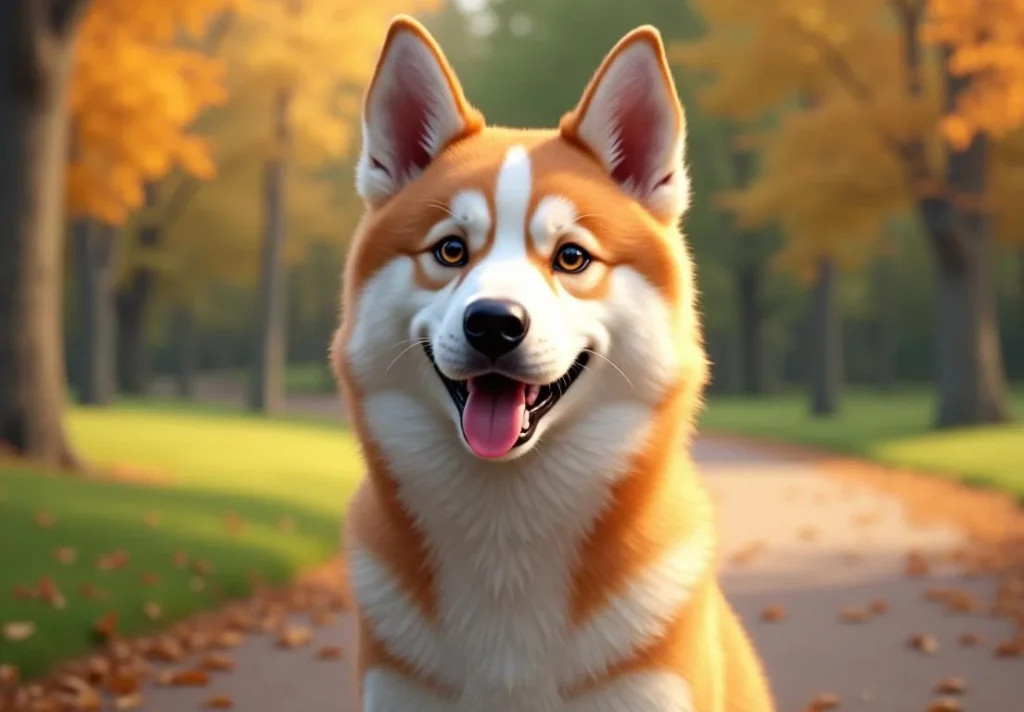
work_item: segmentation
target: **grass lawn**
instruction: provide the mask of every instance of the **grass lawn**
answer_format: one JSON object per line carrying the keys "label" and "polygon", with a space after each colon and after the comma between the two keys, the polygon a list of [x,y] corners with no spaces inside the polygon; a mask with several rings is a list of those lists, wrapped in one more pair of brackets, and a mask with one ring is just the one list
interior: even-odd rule
{"label": "grass lawn", "polygon": [[[59,660],[88,651],[94,621],[115,610],[120,633],[136,634],[213,605],[220,597],[246,594],[254,571],[270,582],[283,582],[299,571],[325,561],[337,551],[341,512],[362,473],[355,440],[336,423],[263,419],[214,408],[185,408],[140,404],[98,409],[74,409],[68,419],[73,439],[87,459],[125,473],[139,472],[163,479],[156,483],[79,480],[0,465],[0,623],[33,622],[36,632],[18,643],[0,637],[0,663],[16,663],[27,676],[42,672]],[[15,593],[19,587],[37,591],[42,577],[50,577],[67,604],[60,610],[39,600],[25,600]],[[164,616],[158,621],[150,621],[147,604],[158,604]],[[184,554],[191,563],[181,567]]]}
{"label": "grass lawn", "polygon": [[[832,418],[812,418],[807,413],[806,398],[800,393],[759,399],[722,397],[711,398],[701,421],[704,432],[732,433],[814,446],[857,455],[881,462],[955,477],[970,484],[993,487],[1009,492],[1024,501],[1024,420],[1009,425],[936,432],[930,429],[934,400],[930,392],[909,390],[888,394],[851,392],[844,395],[840,414]],[[1024,418],[1024,390],[1016,390],[1013,406],[1017,419]]]}

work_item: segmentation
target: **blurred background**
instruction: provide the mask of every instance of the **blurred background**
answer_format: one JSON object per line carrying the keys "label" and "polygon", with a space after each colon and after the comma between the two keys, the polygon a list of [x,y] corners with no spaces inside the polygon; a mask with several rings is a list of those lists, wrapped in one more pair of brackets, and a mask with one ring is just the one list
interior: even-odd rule
{"label": "blurred background", "polygon": [[[341,268],[361,204],[352,187],[361,96],[389,19],[396,12],[416,13],[437,37],[474,102],[494,125],[551,126],[575,104],[596,65],[621,35],[641,23],[654,23],[664,36],[689,121],[688,157],[696,199],[683,225],[697,265],[713,377],[703,429],[815,445],[1023,494],[1024,319],[1024,12],[1019,3],[922,0],[317,0],[6,0],[0,12],[4,48],[0,102],[0,589],[0,621],[8,623],[0,659],[31,675],[94,644],[91,626],[111,609],[120,612],[120,631],[141,631],[251,589],[253,576],[279,582],[335,554],[340,513],[360,473],[356,446],[346,431],[325,352],[337,320]],[[142,585],[128,558],[163,582],[159,587]],[[81,598],[78,606],[37,605],[56,596]]]}

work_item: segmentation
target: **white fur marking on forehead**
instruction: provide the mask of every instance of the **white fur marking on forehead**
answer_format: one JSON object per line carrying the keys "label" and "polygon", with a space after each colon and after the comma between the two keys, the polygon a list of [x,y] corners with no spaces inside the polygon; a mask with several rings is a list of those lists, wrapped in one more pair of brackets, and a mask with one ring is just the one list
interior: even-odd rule
{"label": "white fur marking on forehead", "polygon": [[526,222],[532,190],[532,174],[529,156],[523,146],[513,146],[507,153],[497,178],[494,198],[496,213],[494,252],[505,256],[515,254],[525,255],[525,238]]}
{"label": "white fur marking on forehead", "polygon": [[537,250],[544,253],[553,249],[555,241],[569,228],[573,226],[578,216],[577,207],[569,199],[559,196],[549,196],[542,199],[539,203],[530,222],[530,236]]}

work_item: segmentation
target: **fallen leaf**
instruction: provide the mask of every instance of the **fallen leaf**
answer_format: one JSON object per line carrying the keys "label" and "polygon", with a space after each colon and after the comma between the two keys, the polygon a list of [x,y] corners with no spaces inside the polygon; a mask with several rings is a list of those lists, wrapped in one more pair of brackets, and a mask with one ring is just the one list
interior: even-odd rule
{"label": "fallen leaf", "polygon": [[889,603],[883,599],[877,599],[868,604],[868,610],[875,615],[881,615],[887,613],[889,610]]}
{"label": "fallen leaf", "polygon": [[176,568],[183,569],[187,567],[190,559],[189,554],[183,551],[176,551],[172,556],[172,563]]}
{"label": "fallen leaf", "polygon": [[206,559],[196,559],[193,563],[193,571],[202,576],[208,576],[213,570],[212,564]]}
{"label": "fallen leaf", "polygon": [[86,681],[73,675],[63,675],[59,681],[59,689],[62,697],[73,710],[85,712],[94,712],[102,709],[102,699],[95,689]]}
{"label": "fallen leaf", "polygon": [[150,645],[147,651],[147,657],[152,660],[160,662],[180,662],[185,656],[185,651],[179,642],[169,637],[161,637]]}
{"label": "fallen leaf", "polygon": [[325,646],[318,651],[317,656],[319,660],[329,661],[341,659],[342,654],[342,649],[338,646]]}
{"label": "fallen leaf", "polygon": [[245,529],[245,522],[237,513],[230,511],[224,514],[223,519],[225,527],[230,534],[235,535],[239,534]]}
{"label": "fallen leaf", "polygon": [[59,563],[66,564],[71,564],[76,560],[77,556],[76,550],[70,547],[64,546],[63,547],[59,547],[53,550],[53,556]]}
{"label": "fallen leaf", "polygon": [[62,593],[55,582],[51,577],[43,575],[40,579],[37,586],[36,597],[37,597],[56,609],[61,610],[66,606],[66,601]]}
{"label": "fallen leaf", "polygon": [[944,678],[939,682],[936,688],[937,693],[945,695],[956,695],[963,694],[966,690],[966,683],[963,678],[957,677]]}
{"label": "fallen leaf", "polygon": [[116,697],[114,701],[115,710],[133,710],[141,708],[143,704],[143,698],[138,692],[130,694]]}
{"label": "fallen leaf", "polygon": [[872,617],[871,613],[868,609],[861,607],[846,607],[841,610],[839,616],[841,621],[845,623],[864,623],[870,621]]}
{"label": "fallen leaf", "polygon": [[20,642],[28,639],[34,635],[35,631],[35,624],[27,621],[4,622],[3,629],[3,635],[4,639],[10,642]]}
{"label": "fallen leaf", "polygon": [[162,518],[159,512],[151,511],[143,515],[143,522],[150,528],[158,528],[162,522]]}
{"label": "fallen leaf", "polygon": [[206,656],[202,662],[202,667],[208,671],[225,672],[235,670],[235,663],[231,658],[223,654],[212,653]]}
{"label": "fallen leaf", "polygon": [[335,617],[331,611],[327,609],[318,609],[313,613],[312,618],[314,624],[318,627],[326,627],[330,626],[334,623]]}
{"label": "fallen leaf", "polygon": [[158,604],[153,602],[148,602],[143,605],[143,611],[149,621],[158,621],[163,615],[162,607]]}
{"label": "fallen leaf", "polygon": [[200,687],[207,686],[210,681],[208,673],[201,669],[188,669],[177,671],[168,671],[159,677],[163,685],[178,687]]}
{"label": "fallen leaf", "polygon": [[931,703],[927,708],[927,712],[959,712],[962,708],[960,704],[956,699],[950,698],[941,698]]}
{"label": "fallen leaf", "polygon": [[929,575],[931,571],[931,566],[927,559],[919,552],[912,551],[908,553],[905,563],[905,573],[908,577],[915,578],[920,578]]}
{"label": "fallen leaf", "polygon": [[832,693],[822,693],[815,698],[806,708],[806,712],[825,712],[838,708],[839,704],[839,700],[838,696]]}
{"label": "fallen leaf", "polygon": [[104,640],[108,640],[115,635],[118,617],[117,611],[110,611],[95,622],[93,629],[96,635]]}
{"label": "fallen leaf", "polygon": [[19,669],[16,666],[8,664],[0,664],[0,688],[9,687],[16,685],[20,677]]}
{"label": "fallen leaf", "polygon": [[241,644],[243,639],[241,634],[239,632],[232,630],[221,631],[214,639],[213,643],[217,648],[224,649],[234,648]]}
{"label": "fallen leaf", "polygon": [[104,589],[99,588],[89,583],[82,583],[79,587],[79,592],[80,596],[88,600],[108,600],[110,597],[110,593]]}
{"label": "fallen leaf", "polygon": [[205,706],[206,709],[231,709],[234,707],[234,703],[230,697],[222,695],[216,695],[207,699]]}
{"label": "fallen leaf", "polygon": [[24,600],[30,600],[34,598],[35,594],[29,587],[22,585],[16,585],[12,590],[12,596],[17,599]]}
{"label": "fallen leaf", "polygon": [[312,637],[312,632],[308,628],[296,626],[294,627],[287,627],[282,631],[278,637],[278,643],[279,647],[288,648],[294,648],[302,646],[308,643]]}
{"label": "fallen leaf", "polygon": [[907,643],[908,647],[919,651],[925,654],[933,654],[938,651],[939,645],[937,640],[932,636],[924,634],[915,634],[908,639]]}
{"label": "fallen leaf", "polygon": [[760,618],[763,622],[780,622],[786,619],[787,615],[785,608],[780,605],[776,604],[774,605],[770,605],[764,608],[761,613]]}
{"label": "fallen leaf", "polygon": [[50,528],[56,523],[56,517],[50,511],[43,510],[35,512],[33,519],[36,525],[40,528]]}
{"label": "fallen leaf", "polygon": [[160,579],[159,575],[152,571],[143,572],[140,576],[140,580],[142,584],[148,586],[152,586],[158,584]]}
{"label": "fallen leaf", "polygon": [[1024,641],[1018,640],[1008,640],[997,644],[994,650],[995,657],[1000,658],[1016,658],[1024,655]]}

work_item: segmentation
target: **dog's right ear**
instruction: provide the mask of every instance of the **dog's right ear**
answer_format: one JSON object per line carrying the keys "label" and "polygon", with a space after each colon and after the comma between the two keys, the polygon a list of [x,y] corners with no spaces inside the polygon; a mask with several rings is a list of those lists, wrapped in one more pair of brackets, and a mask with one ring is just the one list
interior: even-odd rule
{"label": "dog's right ear", "polygon": [[401,15],[392,20],[364,101],[362,120],[362,151],[357,167],[357,191],[367,202],[376,205],[384,202],[417,176],[447,146],[455,141],[480,131],[484,124],[483,116],[467,102],[457,78],[436,42],[425,28],[411,17]]}

